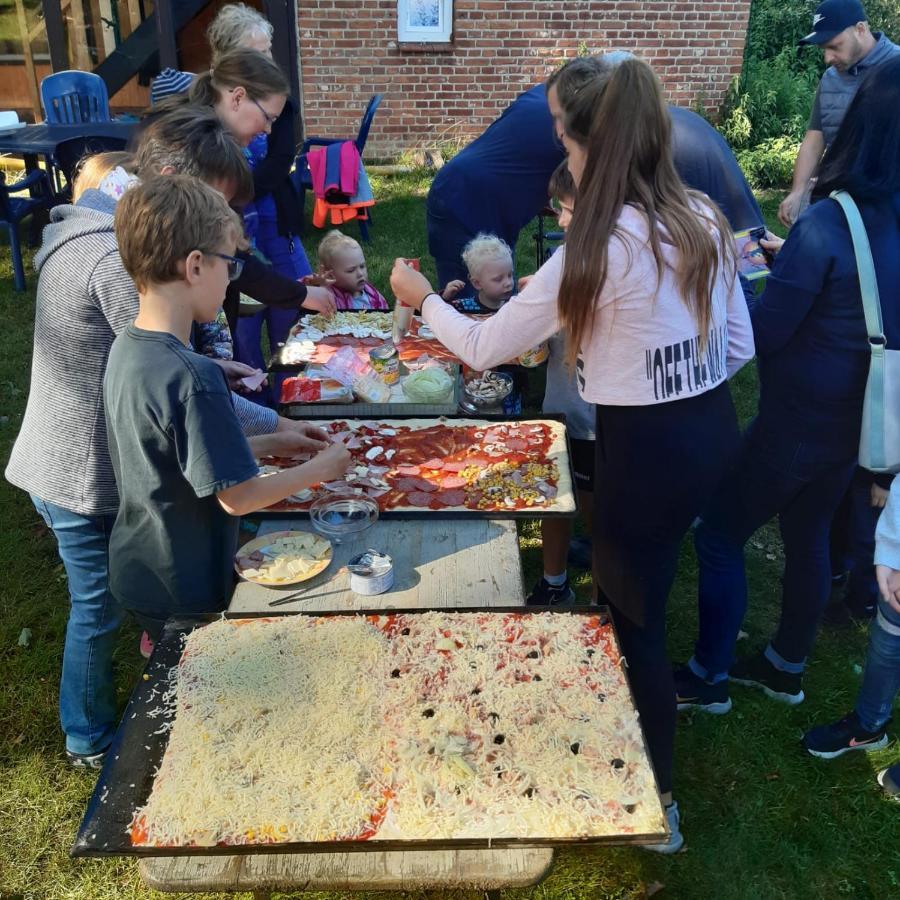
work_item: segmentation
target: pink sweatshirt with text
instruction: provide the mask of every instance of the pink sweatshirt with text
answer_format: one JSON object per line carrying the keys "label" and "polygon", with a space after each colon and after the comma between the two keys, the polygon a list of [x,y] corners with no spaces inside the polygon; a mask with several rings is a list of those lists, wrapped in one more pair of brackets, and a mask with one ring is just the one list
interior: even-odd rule
{"label": "pink sweatshirt with text", "polygon": [[[675,275],[677,252],[670,244],[661,244],[666,264],[660,281],[648,239],[648,221],[640,210],[625,205],[610,243],[607,280],[597,300],[594,327],[580,348],[576,368],[580,394],[588,403],[617,406],[641,406],[663,403],[698,395],[716,387],[753,357],[754,345],[748,308],[733,265],[720,266],[714,286],[711,322],[706,347],[701,351],[697,325],[678,288]],[[557,301],[566,247],[562,248],[545,263],[523,290],[487,320],[475,321],[461,314],[436,295],[427,297],[421,313],[439,340],[476,371],[491,368],[534,347],[560,330]]]}

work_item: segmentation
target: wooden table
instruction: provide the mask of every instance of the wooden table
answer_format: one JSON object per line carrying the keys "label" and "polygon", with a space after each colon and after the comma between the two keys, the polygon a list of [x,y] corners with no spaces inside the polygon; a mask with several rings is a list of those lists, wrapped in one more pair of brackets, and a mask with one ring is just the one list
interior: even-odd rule
{"label": "wooden table", "polygon": [[[521,606],[524,602],[521,565],[515,522],[483,519],[419,519],[415,520],[381,520],[366,532],[334,548],[332,566],[311,582],[309,590],[294,602],[274,607],[278,611],[302,609],[320,611],[356,608],[397,608],[489,606]],[[140,873],[146,885],[160,891],[251,891],[255,897],[266,898],[271,890],[413,891],[475,888],[495,898],[501,889],[534,885],[545,877],[553,862],[552,848],[442,851],[380,851],[371,843],[365,849],[347,853],[269,854],[235,856],[150,858],[140,861]],[[394,559],[395,583],[390,592],[370,598],[350,593],[345,565],[351,556],[369,546],[387,551]],[[229,610],[233,612],[271,611],[270,600],[290,595],[303,585],[274,590],[243,582],[236,589]],[[259,535],[293,528],[310,529],[308,519],[265,521],[260,525]]]}

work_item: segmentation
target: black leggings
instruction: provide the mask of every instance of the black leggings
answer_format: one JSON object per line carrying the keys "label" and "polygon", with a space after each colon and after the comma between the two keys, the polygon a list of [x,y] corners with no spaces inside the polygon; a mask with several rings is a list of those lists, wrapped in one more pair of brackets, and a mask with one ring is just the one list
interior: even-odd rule
{"label": "black leggings", "polygon": [[681,542],[735,457],[740,445],[739,430],[727,383],[699,396],[658,405],[639,407],[597,406],[596,468],[594,498],[594,581],[600,602],[609,603],[628,665],[627,671],[661,792],[671,792],[673,751],[676,711],[674,682],[666,650],[666,603],[676,572]]}

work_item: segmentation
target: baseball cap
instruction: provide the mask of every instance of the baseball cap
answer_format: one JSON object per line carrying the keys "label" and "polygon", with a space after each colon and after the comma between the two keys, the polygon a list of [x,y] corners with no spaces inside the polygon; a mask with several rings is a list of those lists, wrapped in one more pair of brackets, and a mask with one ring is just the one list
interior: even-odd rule
{"label": "baseball cap", "polygon": [[816,8],[813,18],[813,31],[801,40],[799,44],[824,44],[846,29],[853,26],[862,21],[868,21],[865,11],[859,0],[826,0]]}

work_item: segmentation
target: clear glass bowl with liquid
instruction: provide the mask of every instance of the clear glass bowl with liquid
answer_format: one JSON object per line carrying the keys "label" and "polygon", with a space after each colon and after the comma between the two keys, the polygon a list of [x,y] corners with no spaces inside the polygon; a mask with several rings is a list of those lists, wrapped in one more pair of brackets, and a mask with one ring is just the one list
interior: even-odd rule
{"label": "clear glass bowl with liquid", "polygon": [[310,517],[313,528],[336,544],[340,544],[345,537],[363,532],[369,528],[378,520],[379,508],[376,501],[362,495],[341,495],[337,494],[319,498],[310,507]]}

